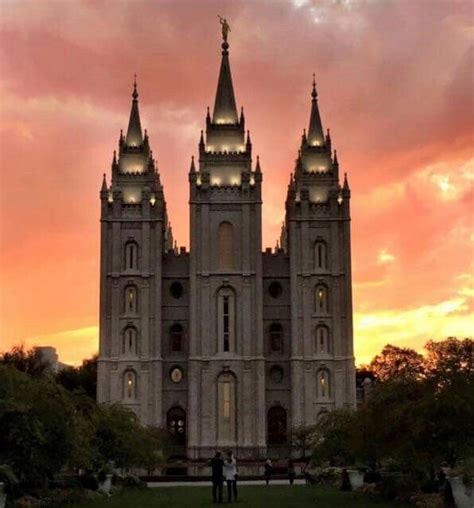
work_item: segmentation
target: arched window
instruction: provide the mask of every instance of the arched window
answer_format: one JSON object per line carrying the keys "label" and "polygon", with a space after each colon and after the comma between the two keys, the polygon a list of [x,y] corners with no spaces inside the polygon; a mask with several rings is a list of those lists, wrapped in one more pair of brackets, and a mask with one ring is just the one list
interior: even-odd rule
{"label": "arched window", "polygon": [[287,443],[287,417],[285,409],[280,406],[273,406],[268,412],[267,419],[267,423],[268,445],[279,445]]}
{"label": "arched window", "polygon": [[135,285],[130,285],[125,288],[125,312],[129,314],[136,314],[138,309],[138,302],[137,289]]}
{"label": "arched window", "polygon": [[327,269],[327,247],[325,242],[321,240],[317,240],[314,245],[314,254],[315,270],[323,270]]}
{"label": "arched window", "polygon": [[316,286],[315,291],[315,309],[318,314],[327,314],[329,311],[329,301],[328,288],[324,285],[321,284]]}
{"label": "arched window", "polygon": [[282,351],[283,347],[283,330],[281,324],[277,323],[272,323],[269,330],[270,332],[270,349],[274,352],[278,352]]}
{"label": "arched window", "polygon": [[317,374],[317,382],[318,398],[321,400],[328,400],[330,397],[330,377],[329,372],[325,369],[320,369]]}
{"label": "arched window", "polygon": [[217,296],[217,301],[218,307],[217,311],[218,323],[218,351],[223,352],[235,351],[235,296],[233,290],[226,287],[219,290]]}
{"label": "arched window", "polygon": [[315,330],[315,351],[318,353],[330,353],[330,341],[329,330],[327,326],[323,325],[318,325]]}
{"label": "arched window", "polygon": [[225,372],[218,376],[218,445],[230,445],[235,444],[237,435],[236,426],[236,380],[233,374],[229,372]]}
{"label": "arched window", "polygon": [[134,401],[137,397],[137,376],[134,370],[129,369],[124,372],[123,379],[123,397],[125,401]]}
{"label": "arched window", "polygon": [[183,328],[180,323],[175,323],[170,327],[171,351],[174,352],[178,352],[182,351],[182,346]]}
{"label": "arched window", "polygon": [[123,354],[136,355],[137,353],[137,332],[136,328],[132,326],[129,326],[125,328],[123,335]]}
{"label": "arched window", "polygon": [[186,412],[182,408],[178,407],[172,407],[167,413],[167,427],[168,431],[172,438],[172,441],[177,445],[186,445]]}
{"label": "arched window", "polygon": [[219,269],[233,269],[233,252],[234,248],[233,243],[233,227],[231,223],[227,222],[223,222],[219,225],[218,234],[218,265]]}
{"label": "arched window", "polygon": [[134,241],[128,241],[125,245],[125,269],[127,270],[134,269],[138,269],[138,244]]}

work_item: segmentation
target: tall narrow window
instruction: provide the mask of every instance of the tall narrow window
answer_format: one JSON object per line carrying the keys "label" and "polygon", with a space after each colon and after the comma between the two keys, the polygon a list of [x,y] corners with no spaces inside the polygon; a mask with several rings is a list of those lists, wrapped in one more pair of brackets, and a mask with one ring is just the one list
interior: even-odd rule
{"label": "tall narrow window", "polygon": [[217,328],[218,334],[218,351],[229,352],[235,350],[235,299],[233,291],[229,288],[222,288],[218,293],[217,298],[218,310],[217,314],[218,324]]}
{"label": "tall narrow window", "polygon": [[269,445],[279,445],[287,443],[287,417],[286,412],[283,407],[278,406],[274,406],[268,411],[267,420],[267,436]]}
{"label": "tall narrow window", "polygon": [[329,335],[329,331],[326,325],[318,325],[315,330],[315,351],[318,353],[330,353]]}
{"label": "tall narrow window", "polygon": [[182,351],[182,342],[183,330],[182,326],[178,323],[176,323],[171,326],[170,330],[171,342],[171,351],[174,352],[178,352]]}
{"label": "tall narrow window", "polygon": [[124,400],[135,400],[137,396],[137,384],[136,379],[137,379],[135,371],[131,370],[126,370],[124,374]]}
{"label": "tall narrow window", "polygon": [[330,385],[329,372],[323,368],[322,370],[318,371],[317,377],[318,385],[318,394],[320,399],[325,400],[329,399],[330,395]]}
{"label": "tall narrow window", "polygon": [[323,285],[318,285],[315,289],[315,302],[316,312],[320,314],[326,314],[329,310],[328,291],[327,287]]}
{"label": "tall narrow window", "polygon": [[278,352],[282,351],[282,342],[283,335],[282,328],[281,324],[277,323],[272,323],[270,326],[270,349],[274,352]]}
{"label": "tall narrow window", "polygon": [[219,269],[233,269],[233,248],[234,250],[233,241],[233,226],[228,222],[223,222],[219,225],[218,234],[218,265]]}
{"label": "tall narrow window", "polygon": [[236,440],[236,380],[233,374],[229,372],[224,372],[219,376],[217,385],[218,387],[218,441],[219,445],[230,445],[235,444]]}
{"label": "tall narrow window", "polygon": [[133,241],[130,241],[125,244],[125,267],[127,270],[132,269],[138,269],[138,247],[137,243]]}
{"label": "tall narrow window", "polygon": [[172,442],[177,445],[186,445],[186,412],[182,408],[178,407],[172,407],[167,413],[167,424],[168,432],[170,433]]}
{"label": "tall narrow window", "polygon": [[124,330],[123,343],[123,354],[137,355],[137,331],[135,327],[129,326]]}
{"label": "tall narrow window", "polygon": [[314,245],[314,250],[315,270],[323,270],[327,268],[327,247],[325,242],[321,240],[317,240]]}
{"label": "tall narrow window", "polygon": [[125,289],[125,312],[131,314],[135,314],[138,308],[137,295],[137,288],[134,286],[127,286]]}

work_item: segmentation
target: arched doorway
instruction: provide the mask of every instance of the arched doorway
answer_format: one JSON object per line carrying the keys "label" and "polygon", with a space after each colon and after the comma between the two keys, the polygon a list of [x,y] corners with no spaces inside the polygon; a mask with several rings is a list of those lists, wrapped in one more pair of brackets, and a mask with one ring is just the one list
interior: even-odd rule
{"label": "arched doorway", "polygon": [[236,416],[236,377],[230,372],[224,372],[219,375],[217,384],[218,390],[218,402],[217,407],[218,415],[218,446],[235,446],[237,439]]}
{"label": "arched doorway", "polygon": [[287,417],[286,412],[284,408],[280,406],[274,406],[268,410],[267,421],[268,445],[281,445],[287,443]]}
{"label": "arched doorway", "polygon": [[187,432],[186,423],[186,412],[182,408],[178,407],[172,407],[167,413],[167,428],[170,435],[175,445],[184,446],[186,445],[186,437]]}

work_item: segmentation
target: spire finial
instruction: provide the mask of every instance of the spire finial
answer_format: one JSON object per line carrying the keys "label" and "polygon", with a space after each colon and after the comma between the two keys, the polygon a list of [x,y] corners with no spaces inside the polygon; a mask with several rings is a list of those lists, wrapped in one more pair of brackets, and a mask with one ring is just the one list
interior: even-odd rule
{"label": "spire finial", "polygon": [[191,164],[190,171],[191,173],[195,173],[196,169],[195,168],[194,156],[192,156],[191,159]]}
{"label": "spire finial", "polygon": [[255,172],[257,173],[261,173],[261,169],[259,155],[257,155],[256,164]]}
{"label": "spire finial", "polygon": [[137,76],[135,72],[134,77],[134,82],[133,87],[134,87],[132,95],[133,99],[134,100],[136,101],[138,97],[137,86]]}
{"label": "spire finial", "polygon": [[311,95],[313,100],[316,100],[317,96],[316,85],[315,77],[315,73],[313,73],[312,91]]}
{"label": "spire finial", "polygon": [[106,173],[103,174],[103,179],[101,189],[101,191],[107,191],[108,189],[106,179]]}
{"label": "spire finial", "polygon": [[[116,160],[116,152],[114,149],[113,154],[113,165],[116,165],[117,161]],[[105,173],[104,176],[105,178]]]}
{"label": "spire finial", "polygon": [[338,164],[337,152],[338,151],[334,150],[334,164],[338,165],[336,164]]}

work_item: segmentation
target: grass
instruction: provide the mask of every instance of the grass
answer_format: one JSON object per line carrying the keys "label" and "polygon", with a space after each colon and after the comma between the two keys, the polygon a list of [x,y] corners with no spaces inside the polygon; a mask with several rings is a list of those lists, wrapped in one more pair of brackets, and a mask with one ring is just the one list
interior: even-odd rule
{"label": "grass", "polygon": [[[368,508],[373,507],[384,508],[403,507],[404,505],[382,501],[374,501],[362,494],[341,492],[316,486],[309,486],[297,485],[291,486],[275,485],[270,487],[260,486],[240,486],[238,493],[240,498],[236,506],[240,508],[250,507],[275,508],[302,508],[306,507],[329,508]],[[212,502],[212,494],[211,487],[167,487],[129,490],[125,490],[109,498],[93,500],[76,505],[72,508],[152,508],[160,507],[173,508],[194,507],[208,507],[215,506]]]}

